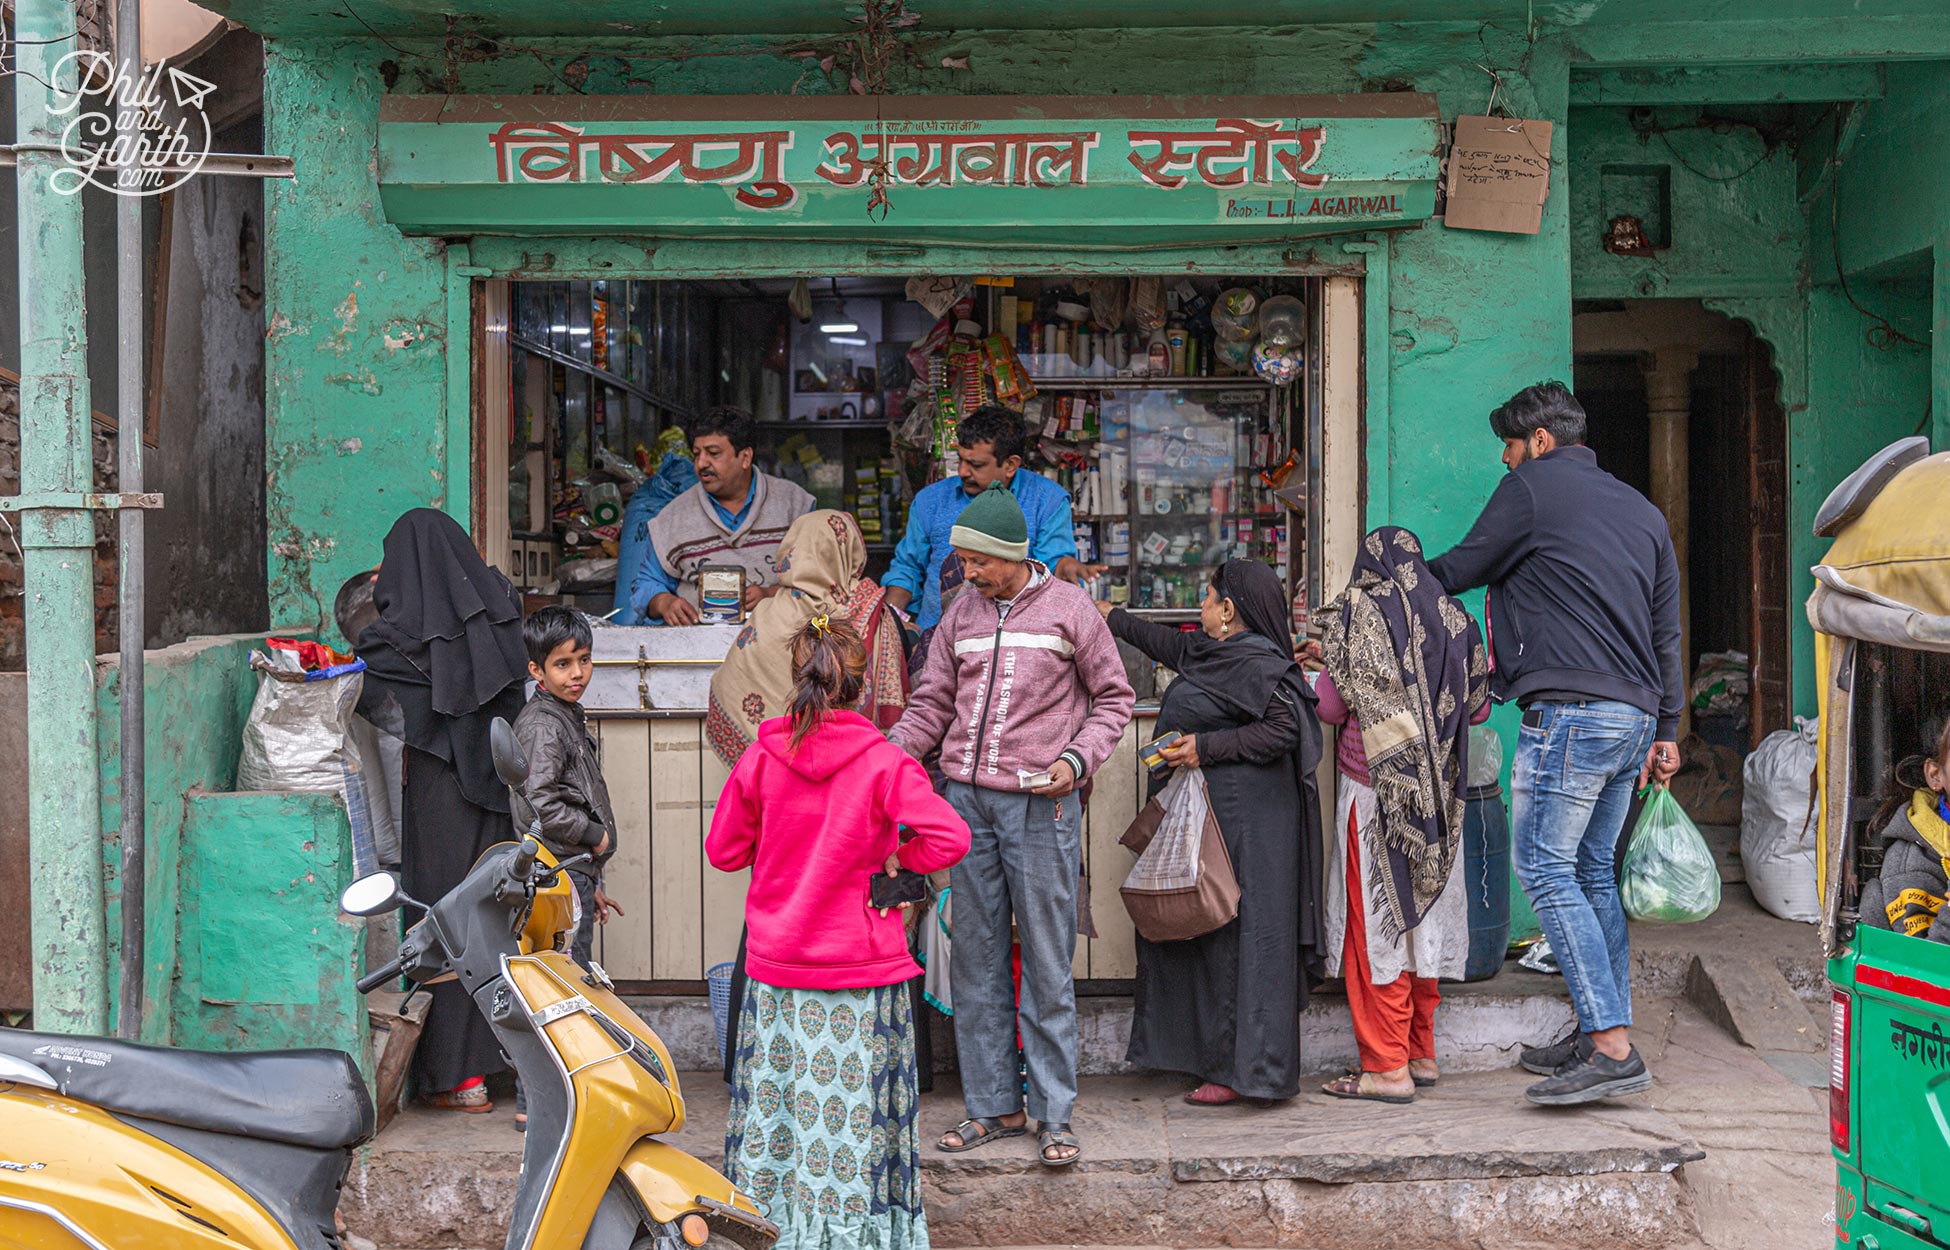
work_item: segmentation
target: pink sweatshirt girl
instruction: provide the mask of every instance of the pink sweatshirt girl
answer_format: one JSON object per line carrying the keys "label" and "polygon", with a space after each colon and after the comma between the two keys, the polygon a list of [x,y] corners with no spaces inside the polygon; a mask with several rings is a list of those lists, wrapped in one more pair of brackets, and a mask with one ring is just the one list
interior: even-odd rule
{"label": "pink sweatshirt girl", "polygon": [[[712,866],[725,872],[753,869],[747,901],[747,975],[778,988],[829,990],[881,987],[907,981],[921,972],[908,950],[902,915],[896,910],[883,917],[870,903],[871,880],[898,846],[901,865],[918,872],[942,871],[962,859],[969,849],[970,830],[953,808],[933,791],[926,771],[857,712],[836,711],[792,749],[790,720],[782,716],[762,723],[756,742],[739,760],[720,795],[705,848]],[[898,825],[911,830],[909,841],[899,842]]]}

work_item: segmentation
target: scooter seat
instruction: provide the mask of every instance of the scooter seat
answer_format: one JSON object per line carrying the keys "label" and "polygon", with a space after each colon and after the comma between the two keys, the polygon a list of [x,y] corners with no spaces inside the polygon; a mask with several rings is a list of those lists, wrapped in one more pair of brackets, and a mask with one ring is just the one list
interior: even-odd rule
{"label": "scooter seat", "polygon": [[[353,1059],[341,1051],[322,1049],[229,1053],[164,1048],[91,1037],[64,1036],[0,1028],[0,1056],[36,1068],[52,1080],[61,1095],[130,1117],[215,1132],[318,1149],[345,1148],[369,1139],[375,1128],[374,1108]],[[0,1064],[0,1083],[8,1080],[6,1065]]]}

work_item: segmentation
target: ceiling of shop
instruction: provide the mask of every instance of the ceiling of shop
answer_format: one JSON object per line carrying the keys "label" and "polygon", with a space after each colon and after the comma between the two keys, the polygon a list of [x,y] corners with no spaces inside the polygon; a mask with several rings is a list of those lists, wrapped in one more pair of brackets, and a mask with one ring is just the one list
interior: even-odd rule
{"label": "ceiling of shop", "polygon": [[[861,6],[857,0],[588,0],[563,6],[524,0],[200,0],[207,7],[264,34],[278,36],[442,35],[453,16],[478,33],[529,36],[642,36],[704,34],[816,35],[844,31]],[[1508,21],[1520,24],[1529,16],[1554,27],[1754,19],[1753,0],[982,0],[979,5],[947,5],[938,0],[913,0],[924,29],[1054,29],[1113,27]],[[1940,16],[1940,5],[1930,0],[1775,0],[1766,6],[1767,20]]]}

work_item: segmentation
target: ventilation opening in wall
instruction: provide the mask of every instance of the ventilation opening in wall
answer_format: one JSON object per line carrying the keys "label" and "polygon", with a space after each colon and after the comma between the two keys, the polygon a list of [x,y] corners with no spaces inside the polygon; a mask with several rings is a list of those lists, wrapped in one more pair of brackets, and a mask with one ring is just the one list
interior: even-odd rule
{"label": "ventilation opening in wall", "polygon": [[1637,223],[1638,247],[1611,247],[1608,242],[1608,250],[1631,252],[1663,249],[1671,246],[1670,167],[1663,165],[1606,164],[1600,170],[1602,217],[1610,234],[1630,233],[1629,227],[1621,227],[1620,220],[1628,217]]}

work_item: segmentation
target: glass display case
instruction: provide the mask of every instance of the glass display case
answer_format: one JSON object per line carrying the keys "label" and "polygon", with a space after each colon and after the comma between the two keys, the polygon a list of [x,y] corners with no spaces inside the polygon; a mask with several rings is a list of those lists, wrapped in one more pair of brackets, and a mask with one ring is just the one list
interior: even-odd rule
{"label": "glass display case", "polygon": [[1042,379],[1024,414],[1044,466],[1071,491],[1080,557],[1110,566],[1097,593],[1132,610],[1173,620],[1194,618],[1212,567],[1228,558],[1254,559],[1274,566],[1294,585],[1293,522],[1305,509],[1288,428],[1288,393],[1252,378]]}

